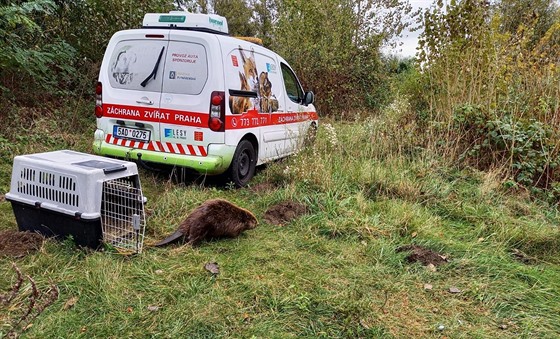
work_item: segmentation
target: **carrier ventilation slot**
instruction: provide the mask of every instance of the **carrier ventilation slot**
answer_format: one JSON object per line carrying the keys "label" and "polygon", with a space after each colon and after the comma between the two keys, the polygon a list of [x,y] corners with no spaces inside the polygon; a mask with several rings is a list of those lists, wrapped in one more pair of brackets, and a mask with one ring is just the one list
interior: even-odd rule
{"label": "carrier ventilation slot", "polygon": [[23,168],[20,173],[21,180],[18,181],[17,189],[18,193],[24,194],[31,197],[43,200],[75,207],[79,207],[79,195],[75,193],[76,191],[76,182],[74,178],[43,171],[38,171],[38,175],[36,169],[27,168]]}

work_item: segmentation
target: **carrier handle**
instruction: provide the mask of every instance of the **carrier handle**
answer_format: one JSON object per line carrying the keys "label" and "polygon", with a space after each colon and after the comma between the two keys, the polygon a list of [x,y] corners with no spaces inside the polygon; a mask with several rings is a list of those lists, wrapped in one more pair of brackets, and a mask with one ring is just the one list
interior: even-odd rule
{"label": "carrier handle", "polygon": [[126,166],[124,165],[117,165],[117,166],[106,168],[103,169],[105,175],[126,170]]}

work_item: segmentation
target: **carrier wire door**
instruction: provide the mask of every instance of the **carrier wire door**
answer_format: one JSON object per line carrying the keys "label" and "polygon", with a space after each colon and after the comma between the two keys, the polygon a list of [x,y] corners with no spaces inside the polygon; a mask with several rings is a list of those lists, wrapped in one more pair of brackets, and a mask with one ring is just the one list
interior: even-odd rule
{"label": "carrier wire door", "polygon": [[104,243],[109,246],[124,254],[138,254],[142,252],[145,228],[145,222],[144,205],[145,199],[139,186],[132,177],[125,177],[106,181],[103,184],[101,215],[101,221]]}

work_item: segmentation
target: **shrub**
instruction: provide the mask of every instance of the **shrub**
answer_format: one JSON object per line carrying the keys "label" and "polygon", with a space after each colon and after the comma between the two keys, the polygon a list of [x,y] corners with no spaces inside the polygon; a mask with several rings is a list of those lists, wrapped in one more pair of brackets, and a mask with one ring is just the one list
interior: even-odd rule
{"label": "shrub", "polygon": [[526,186],[532,186],[548,189],[554,187],[555,183],[560,181],[557,170],[560,161],[557,144],[555,142],[559,137],[552,128],[534,119],[520,119],[508,114],[498,115],[491,112],[486,112],[478,106],[464,105],[455,110],[453,118],[455,129],[460,132],[461,158],[475,164],[480,168],[486,169],[497,166],[506,166],[507,172],[516,182]]}

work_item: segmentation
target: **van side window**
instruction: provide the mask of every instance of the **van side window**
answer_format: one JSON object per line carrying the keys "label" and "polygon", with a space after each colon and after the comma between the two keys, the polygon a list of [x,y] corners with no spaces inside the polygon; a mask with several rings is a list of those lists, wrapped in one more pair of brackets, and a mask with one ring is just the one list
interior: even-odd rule
{"label": "van side window", "polygon": [[290,99],[292,101],[297,103],[301,103],[303,96],[303,91],[296,76],[288,66],[282,63],[281,65],[282,73],[287,93],[287,95]]}

